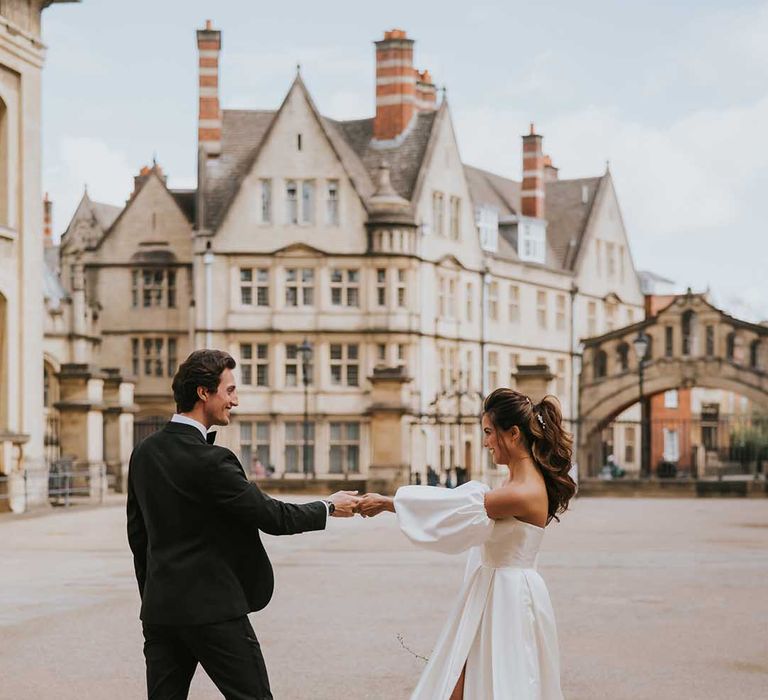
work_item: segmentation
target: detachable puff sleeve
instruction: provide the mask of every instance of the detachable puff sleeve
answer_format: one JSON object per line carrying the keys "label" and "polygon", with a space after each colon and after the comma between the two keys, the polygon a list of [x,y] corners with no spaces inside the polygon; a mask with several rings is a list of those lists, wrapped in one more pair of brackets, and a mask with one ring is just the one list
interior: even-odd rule
{"label": "detachable puff sleeve", "polygon": [[427,486],[405,486],[398,489],[394,501],[396,514],[402,531],[414,543],[425,548],[451,554],[459,553],[486,541],[493,529],[495,523],[486,513],[484,501],[485,493],[490,490],[488,486],[475,480],[453,489]]}

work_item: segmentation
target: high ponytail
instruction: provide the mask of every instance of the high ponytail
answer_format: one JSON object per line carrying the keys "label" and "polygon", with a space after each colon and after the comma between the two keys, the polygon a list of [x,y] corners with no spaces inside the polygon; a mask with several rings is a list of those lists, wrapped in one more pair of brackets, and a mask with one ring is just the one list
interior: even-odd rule
{"label": "high ponytail", "polygon": [[576,492],[576,485],[569,473],[571,466],[573,441],[571,434],[564,429],[562,415],[558,400],[553,396],[545,396],[539,404],[534,404],[528,396],[507,388],[499,388],[487,396],[482,409],[497,428],[505,432],[515,425],[519,427],[529,450],[544,479],[548,497],[548,521],[559,520],[558,515],[566,511],[570,500]]}
{"label": "high ponytail", "polygon": [[543,398],[541,402],[532,406],[532,416],[528,427],[531,437],[530,447],[532,456],[544,475],[549,500],[548,520],[554,519],[559,520],[557,516],[567,510],[568,504],[576,491],[576,485],[569,473],[572,463],[572,450],[573,442],[572,435],[565,430],[559,403],[555,397],[548,395]]}

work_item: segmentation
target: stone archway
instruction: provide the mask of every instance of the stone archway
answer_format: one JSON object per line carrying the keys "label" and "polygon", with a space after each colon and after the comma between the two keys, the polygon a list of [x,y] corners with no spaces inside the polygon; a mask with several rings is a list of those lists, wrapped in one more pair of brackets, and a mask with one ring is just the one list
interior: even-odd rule
{"label": "stone archway", "polygon": [[[703,295],[689,293],[675,298],[667,307],[643,321],[585,341],[583,365],[579,388],[580,426],[577,446],[579,463],[585,465],[593,464],[602,429],[631,405],[667,390],[696,387],[720,389],[747,397],[754,407],[768,413],[768,363],[761,349],[768,334],[768,326],[750,323],[730,316],[710,304]],[[640,392],[640,366],[632,344],[639,333],[648,338],[648,351],[642,367],[643,388]]]}

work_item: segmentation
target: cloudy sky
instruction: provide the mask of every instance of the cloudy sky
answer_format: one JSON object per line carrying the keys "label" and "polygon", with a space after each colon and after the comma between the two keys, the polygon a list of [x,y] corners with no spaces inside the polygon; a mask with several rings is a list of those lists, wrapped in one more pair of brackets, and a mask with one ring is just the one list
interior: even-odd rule
{"label": "cloudy sky", "polygon": [[385,3],[296,0],[286,4],[246,0],[132,0],[83,0],[82,4],[53,6],[44,12],[44,38],[49,47],[43,90],[44,187],[55,202],[55,231],[64,230],[86,184],[93,199],[121,204],[130,192],[133,175],[155,155],[175,187],[193,187],[195,180],[197,85],[195,32],[209,17],[222,32],[221,91],[223,108],[277,108],[300,63],[305,81],[322,113],[339,119],[372,116],[374,92],[373,42],[388,28],[404,28],[416,41],[415,64],[431,71],[438,85],[446,87],[464,162],[520,178],[520,136],[533,120],[563,178],[601,174],[608,163],[616,182],[636,264],[700,291],[709,287],[718,303],[737,315],[755,320],[768,319],[768,2],[692,0],[642,2],[474,0],[461,11],[450,11],[442,0],[389,0]]}

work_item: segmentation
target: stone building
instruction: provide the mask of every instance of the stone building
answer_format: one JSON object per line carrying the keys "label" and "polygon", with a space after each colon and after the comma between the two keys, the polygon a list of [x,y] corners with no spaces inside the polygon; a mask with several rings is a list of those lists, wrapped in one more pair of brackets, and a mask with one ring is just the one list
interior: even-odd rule
{"label": "stone building", "polygon": [[32,479],[24,489],[24,476],[44,467],[44,421],[40,408],[43,402],[43,375],[41,367],[43,340],[43,301],[39,274],[43,264],[42,228],[41,141],[41,76],[45,55],[40,29],[42,11],[51,4],[68,0],[5,0],[0,5],[0,509],[23,509],[27,503],[44,500],[44,484],[38,488]]}
{"label": "stone building", "polygon": [[[62,281],[83,280],[89,308],[98,308],[100,363],[135,375],[138,435],[164,421],[172,409],[169,384],[176,363],[196,346],[228,349],[238,360],[240,407],[219,440],[239,454],[248,470],[258,463],[274,466],[277,475],[366,476],[373,480],[408,481],[411,473],[462,468],[470,478],[497,474],[484,456],[478,420],[482,395],[498,385],[513,385],[537,397],[546,392],[556,393],[575,428],[579,339],[641,318],[643,300],[609,170],[595,178],[560,180],[533,125],[523,139],[522,182],[468,166],[461,159],[448,101],[440,99],[429,71],[415,69],[412,40],[401,30],[388,31],[376,45],[375,117],[339,121],[322,116],[299,74],[277,110],[221,110],[218,87],[221,33],[209,24],[197,33],[199,56],[198,188],[194,193],[169,191],[158,166],[142,171],[128,204],[110,225],[88,229],[88,214],[77,210],[61,249]],[[94,238],[86,245],[73,245],[78,227]]]}

